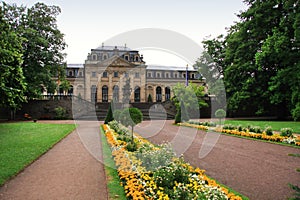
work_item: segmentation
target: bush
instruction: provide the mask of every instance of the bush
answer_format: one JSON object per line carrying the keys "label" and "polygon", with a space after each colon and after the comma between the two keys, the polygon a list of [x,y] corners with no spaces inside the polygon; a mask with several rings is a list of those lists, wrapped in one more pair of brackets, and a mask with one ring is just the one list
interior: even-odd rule
{"label": "bush", "polygon": [[111,102],[109,105],[108,111],[106,117],[104,121],[104,124],[109,124],[107,123],[114,120],[114,119],[111,106]]}
{"label": "bush", "polygon": [[117,121],[119,122],[120,121],[120,117],[122,112],[121,110],[115,110],[113,113],[113,118]]}
{"label": "bush", "polygon": [[300,103],[299,103],[295,106],[297,107],[293,109],[292,112],[292,116],[294,120],[295,121],[296,121],[300,120]]}
{"label": "bush", "polygon": [[272,136],[273,135],[273,131],[271,126],[267,127],[266,126],[265,132],[267,135]]}
{"label": "bush", "polygon": [[137,146],[138,147],[136,142],[132,141],[128,143],[127,142],[126,149],[128,151],[133,152],[137,150]]}
{"label": "bush", "polygon": [[294,134],[291,133],[293,133],[293,129],[289,128],[283,128],[279,131],[281,131],[281,134],[279,135],[286,137],[290,137]]}
{"label": "bush", "polygon": [[56,108],[55,109],[55,114],[56,112],[55,119],[56,119],[60,120],[65,119],[67,118],[66,113],[66,109],[60,106]]}
{"label": "bush", "polygon": [[163,144],[158,146],[160,147],[156,149],[148,145],[144,145],[140,147],[138,152],[136,154],[137,159],[139,159],[142,163],[141,165],[146,168],[147,171],[154,171],[161,167],[169,165],[171,163],[172,159],[175,155],[170,145],[168,144]]}

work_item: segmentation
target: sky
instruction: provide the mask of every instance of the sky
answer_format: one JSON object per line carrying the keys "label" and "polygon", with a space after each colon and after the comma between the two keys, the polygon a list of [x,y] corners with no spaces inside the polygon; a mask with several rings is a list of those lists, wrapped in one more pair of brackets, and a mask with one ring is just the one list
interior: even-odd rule
{"label": "sky", "polygon": [[[57,19],[58,29],[65,34],[65,40],[68,46],[65,52],[67,55],[66,59],[67,63],[83,64],[92,48],[96,48],[102,44],[111,46],[120,45],[130,47],[130,41],[125,41],[121,44],[110,44],[106,43],[110,38],[129,31],[145,28],[162,29],[172,31],[185,36],[201,47],[203,39],[208,38],[213,38],[221,34],[226,34],[226,27],[230,27],[234,22],[238,20],[237,14],[241,11],[246,10],[247,6],[240,0],[185,0],[154,0],[148,1],[126,0],[87,0],[83,1],[65,0],[38,0],[49,5],[58,5],[61,9],[61,13]],[[140,51],[148,65],[153,64],[176,66],[180,66],[188,64],[193,64],[194,60],[189,60],[185,59],[174,52],[158,48],[145,49]],[[37,0],[29,0],[25,1],[15,0],[5,0],[6,3],[16,3],[18,6],[22,4],[31,7]],[[174,43],[178,42],[175,39]]]}

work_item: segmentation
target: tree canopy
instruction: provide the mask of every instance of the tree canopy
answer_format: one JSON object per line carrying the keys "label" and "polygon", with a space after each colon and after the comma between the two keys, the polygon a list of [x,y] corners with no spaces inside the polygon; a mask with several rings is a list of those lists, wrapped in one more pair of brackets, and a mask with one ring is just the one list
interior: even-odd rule
{"label": "tree canopy", "polygon": [[194,118],[199,118],[199,109],[203,107],[207,106],[207,104],[204,99],[205,91],[203,86],[200,86],[193,83],[189,83],[189,85],[185,87],[185,84],[179,83],[172,88],[175,96],[172,99],[176,106],[177,110],[182,109],[181,101],[184,105],[183,106],[189,114],[189,116],[187,117]]}
{"label": "tree canopy", "polygon": [[66,46],[64,39],[64,35],[58,30],[56,18],[61,11],[59,7],[55,6],[49,6],[42,3],[37,3],[29,8],[22,6],[18,6],[15,4],[10,5],[2,2],[2,7],[4,18],[11,28],[11,30],[18,38],[22,38],[21,43],[20,50],[22,50],[21,62],[21,66],[27,87],[25,94],[29,98],[39,96],[44,89],[54,90],[53,89],[54,82],[52,77],[57,76],[62,80],[64,79],[65,67],[67,67],[63,64],[64,56],[66,56],[62,52]]}
{"label": "tree canopy", "polygon": [[8,107],[14,110],[20,107],[20,104],[25,101],[24,92],[25,94],[26,88],[25,78],[23,75],[23,71],[21,66],[23,61],[22,60],[22,38],[17,35],[12,29],[8,22],[5,18],[3,14],[3,9],[0,5],[0,67],[0,107]]}
{"label": "tree canopy", "polygon": [[240,20],[233,25],[228,30],[227,35],[218,37],[213,39],[207,39],[204,41],[205,53],[209,55],[214,65],[224,77],[229,112],[233,113],[241,109],[250,109],[256,111],[256,114],[270,114],[272,110],[277,109],[277,117],[283,117],[294,112],[292,112],[300,106],[300,73],[298,73],[300,66],[299,53],[300,47],[300,18],[299,1],[295,0],[290,0],[284,1],[280,0],[272,1],[245,0],[244,2],[248,5],[248,9],[238,14]]}

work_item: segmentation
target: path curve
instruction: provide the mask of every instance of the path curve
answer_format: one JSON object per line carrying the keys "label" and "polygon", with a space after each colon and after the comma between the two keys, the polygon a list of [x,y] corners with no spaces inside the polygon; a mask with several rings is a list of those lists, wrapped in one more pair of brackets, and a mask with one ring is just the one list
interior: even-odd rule
{"label": "path curve", "polygon": [[[19,200],[58,199],[97,199],[101,200],[108,199],[107,194],[106,181],[104,167],[101,161],[102,157],[101,146],[95,147],[96,145],[92,146],[93,153],[84,146],[77,132],[80,132],[81,136],[85,135],[89,138],[93,139],[97,141],[99,137],[99,122],[86,122],[82,121],[79,125],[76,130],[70,134],[37,160],[29,166],[22,172],[14,178],[9,181],[3,186],[0,189],[0,199],[6,200]],[[72,121],[40,121],[37,123],[75,123]]]}
{"label": "path curve", "polygon": [[[149,126],[149,122],[145,121],[136,127],[135,131],[155,144],[159,144],[165,141],[171,142],[179,134],[181,138],[180,143],[184,146],[186,142],[192,138],[193,142],[184,153],[184,159],[188,162],[195,166],[205,169],[207,174],[222,183],[245,195],[254,200],[282,200],[292,196],[293,192],[289,187],[288,182],[299,186],[300,180],[300,173],[295,170],[300,167],[300,157],[287,156],[290,154],[300,154],[300,149],[274,144],[228,136],[224,135],[220,135],[216,144],[207,156],[201,159],[199,157],[199,152],[206,134],[219,134],[217,133],[207,133],[203,131],[197,131],[196,137],[194,137],[193,128],[181,127],[181,132],[178,131],[180,127],[172,125],[174,120],[165,122],[163,127],[155,134],[147,135],[147,133],[152,131],[153,127]],[[174,146],[175,150],[181,146],[176,140],[178,146]]]}

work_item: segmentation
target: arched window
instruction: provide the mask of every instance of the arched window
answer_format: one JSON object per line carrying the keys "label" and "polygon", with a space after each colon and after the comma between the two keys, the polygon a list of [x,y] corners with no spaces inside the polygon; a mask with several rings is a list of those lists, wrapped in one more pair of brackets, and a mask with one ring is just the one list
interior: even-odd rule
{"label": "arched window", "polygon": [[73,95],[73,87],[72,84],[68,90],[68,95]]}
{"label": "arched window", "polygon": [[119,102],[119,88],[116,84],[113,88],[113,101],[115,102]]}
{"label": "arched window", "polygon": [[134,102],[140,102],[140,87],[136,86],[138,87],[135,87],[134,94]]}
{"label": "arched window", "polygon": [[105,84],[102,88],[102,102],[108,102],[108,88]]}
{"label": "arched window", "polygon": [[170,100],[170,94],[171,92],[169,87],[166,87],[165,90],[165,100]]}
{"label": "arched window", "polygon": [[159,85],[156,89],[156,102],[161,102],[162,100],[162,90],[160,86]]}
{"label": "arched window", "polygon": [[92,85],[91,88],[91,101],[93,102],[97,102],[97,89],[96,85]]}
{"label": "arched window", "polygon": [[68,72],[69,76],[73,76],[73,72],[71,71]]}

